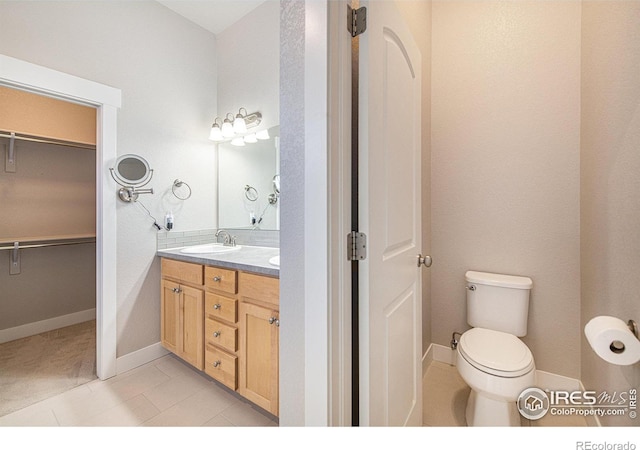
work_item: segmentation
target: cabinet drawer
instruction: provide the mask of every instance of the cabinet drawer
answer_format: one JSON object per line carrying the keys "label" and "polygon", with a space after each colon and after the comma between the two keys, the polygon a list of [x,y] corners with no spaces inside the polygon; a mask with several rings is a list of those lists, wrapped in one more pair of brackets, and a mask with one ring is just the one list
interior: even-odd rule
{"label": "cabinet drawer", "polygon": [[202,265],[173,260],[172,259],[162,258],[162,276],[194,284],[201,285],[203,284],[203,267]]}
{"label": "cabinet drawer", "polygon": [[205,292],[205,314],[210,317],[217,318],[233,323],[237,323],[237,300],[208,292]]}
{"label": "cabinet drawer", "polygon": [[279,279],[248,273],[240,272],[239,277],[239,290],[242,297],[249,299],[260,300],[258,301],[269,303],[277,307],[279,306]]}
{"label": "cabinet drawer", "polygon": [[237,388],[237,358],[235,355],[231,355],[209,344],[206,346],[205,361],[205,373],[235,391]]}
{"label": "cabinet drawer", "polygon": [[234,270],[223,269],[217,267],[205,266],[205,286],[217,290],[232,294],[237,294],[237,272]]}
{"label": "cabinet drawer", "polygon": [[205,336],[208,343],[217,345],[232,353],[237,351],[237,336],[238,331],[237,328],[233,327],[212,319],[208,318],[205,321]]}

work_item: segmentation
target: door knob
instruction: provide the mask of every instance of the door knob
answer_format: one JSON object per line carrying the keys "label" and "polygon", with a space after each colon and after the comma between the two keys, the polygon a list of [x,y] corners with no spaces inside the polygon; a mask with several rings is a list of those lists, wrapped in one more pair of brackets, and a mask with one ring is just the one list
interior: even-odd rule
{"label": "door knob", "polygon": [[428,268],[431,267],[433,261],[430,255],[422,256],[420,253],[418,256],[417,254],[417,265],[419,268],[422,264],[423,265]]}

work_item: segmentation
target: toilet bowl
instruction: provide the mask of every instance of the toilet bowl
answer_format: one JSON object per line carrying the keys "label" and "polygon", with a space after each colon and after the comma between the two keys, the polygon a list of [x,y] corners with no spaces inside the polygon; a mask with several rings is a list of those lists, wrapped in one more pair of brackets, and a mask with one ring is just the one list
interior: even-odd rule
{"label": "toilet bowl", "polygon": [[528,347],[517,337],[508,333],[482,328],[473,328],[462,334],[457,347],[456,358],[458,372],[471,389],[466,409],[467,426],[520,426],[520,415],[517,409],[517,398],[523,390],[535,385],[535,366],[533,356]]}

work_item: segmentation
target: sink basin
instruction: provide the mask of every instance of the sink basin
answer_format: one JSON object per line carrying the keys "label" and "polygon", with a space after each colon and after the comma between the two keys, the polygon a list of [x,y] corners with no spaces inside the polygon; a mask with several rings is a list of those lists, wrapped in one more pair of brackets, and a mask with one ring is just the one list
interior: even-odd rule
{"label": "sink basin", "polygon": [[220,243],[215,243],[211,244],[206,244],[188,247],[180,250],[181,253],[188,254],[207,254],[214,253],[216,254],[234,252],[240,250],[243,246],[225,246]]}
{"label": "sink basin", "polygon": [[280,265],[280,256],[278,255],[279,256],[275,256],[269,259],[269,263],[275,266],[279,267]]}

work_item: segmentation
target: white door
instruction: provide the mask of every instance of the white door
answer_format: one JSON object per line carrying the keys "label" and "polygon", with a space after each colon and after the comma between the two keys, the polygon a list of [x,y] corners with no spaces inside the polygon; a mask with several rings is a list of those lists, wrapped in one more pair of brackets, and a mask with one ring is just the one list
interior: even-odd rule
{"label": "white door", "polygon": [[421,248],[421,54],[393,1],[361,1],[359,5],[367,7],[367,30],[360,36],[359,127],[359,184],[360,198],[359,209],[360,231],[367,234],[367,258],[360,263],[359,289],[360,339],[360,426],[422,426],[421,357],[421,281],[417,258]]}

